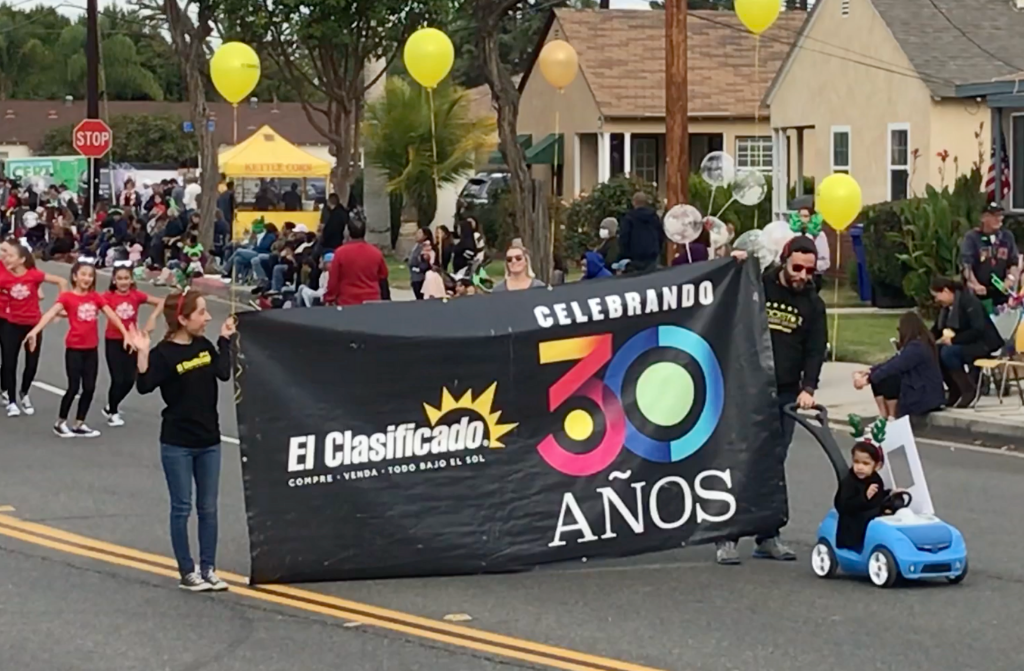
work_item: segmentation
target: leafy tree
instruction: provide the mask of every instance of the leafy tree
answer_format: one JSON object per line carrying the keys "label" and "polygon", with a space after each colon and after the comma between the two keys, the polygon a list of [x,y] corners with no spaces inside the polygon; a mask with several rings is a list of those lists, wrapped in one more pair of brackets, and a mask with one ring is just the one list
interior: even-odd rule
{"label": "leafy tree", "polygon": [[[198,150],[194,134],[182,133],[182,118],[176,115],[115,115],[110,121],[114,139],[110,158],[116,162],[149,163],[167,163],[178,164],[185,158],[196,155]],[[76,153],[72,145],[73,124],[49,130],[43,138],[42,148],[45,155],[72,155]]]}
{"label": "leafy tree", "polygon": [[383,57],[389,64],[398,56],[406,38],[417,28],[426,24],[445,25],[452,0],[224,0],[222,17],[244,17],[244,21],[227,21],[227,30],[243,37],[269,59],[281,72],[283,82],[298,98],[309,122],[328,143],[337,159],[332,178],[333,186],[344,203],[358,164],[358,135],[365,93],[384,73],[367,76],[366,65]]}
{"label": "leafy tree", "polygon": [[[401,192],[406,202],[416,209],[418,222],[422,226],[429,226],[437,210],[437,185],[449,185],[473,170],[479,157],[492,146],[495,124],[491,118],[473,118],[471,104],[464,90],[451,85],[439,87],[434,93],[434,107],[433,132],[427,92],[419,86],[401,78],[388,78],[384,95],[367,105],[362,131],[367,160],[387,175],[389,192]],[[434,157],[435,142],[437,155],[436,164]]]}

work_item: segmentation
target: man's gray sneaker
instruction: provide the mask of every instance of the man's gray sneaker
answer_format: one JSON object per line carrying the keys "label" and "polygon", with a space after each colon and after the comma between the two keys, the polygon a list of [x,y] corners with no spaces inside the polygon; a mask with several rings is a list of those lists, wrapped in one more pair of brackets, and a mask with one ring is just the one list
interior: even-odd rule
{"label": "man's gray sneaker", "polygon": [[737,565],[741,563],[740,557],[737,548],[737,544],[732,541],[724,541],[716,544],[716,560],[719,565]]}
{"label": "man's gray sneaker", "polygon": [[179,583],[179,588],[187,591],[194,592],[210,591],[213,588],[211,584],[204,580],[198,572],[192,572],[182,577]]}
{"label": "man's gray sneaker", "polygon": [[793,561],[797,559],[796,555],[789,547],[782,543],[778,537],[774,537],[763,541],[757,544],[753,553],[754,558],[771,559],[781,561]]}
{"label": "man's gray sneaker", "polygon": [[212,570],[208,570],[202,574],[203,580],[210,585],[210,589],[213,591],[225,591],[229,589],[229,585],[224,581]]}

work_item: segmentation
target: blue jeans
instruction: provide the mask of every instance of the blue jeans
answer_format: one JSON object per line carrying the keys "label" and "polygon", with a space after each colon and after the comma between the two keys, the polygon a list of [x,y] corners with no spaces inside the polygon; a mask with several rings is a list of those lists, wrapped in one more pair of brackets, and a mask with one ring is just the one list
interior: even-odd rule
{"label": "blue jeans", "polygon": [[[240,281],[248,277],[253,265],[253,260],[258,258],[258,253],[249,249],[237,249],[232,256],[232,262],[235,278]],[[232,269],[228,267],[229,277]]]}
{"label": "blue jeans", "polygon": [[271,286],[271,290],[275,292],[281,292],[285,285],[286,274],[289,267],[287,264],[278,264],[273,267]]}
{"label": "blue jeans", "polygon": [[261,283],[266,283],[268,279],[265,263],[269,261],[271,254],[257,254],[251,261],[251,265],[252,271],[256,279]]}
{"label": "blue jeans", "polygon": [[946,370],[955,371],[963,371],[966,362],[964,355],[963,347],[959,345],[947,345],[939,347],[939,356],[941,364]]}
{"label": "blue jeans", "polygon": [[170,532],[172,547],[182,577],[196,571],[189,546],[188,523],[192,507],[192,484],[194,479],[196,487],[196,508],[198,520],[198,535],[200,551],[200,569],[204,573],[215,568],[218,527],[218,497],[221,460],[221,448],[219,444],[210,448],[196,449],[161,444],[161,459],[170,497]]}

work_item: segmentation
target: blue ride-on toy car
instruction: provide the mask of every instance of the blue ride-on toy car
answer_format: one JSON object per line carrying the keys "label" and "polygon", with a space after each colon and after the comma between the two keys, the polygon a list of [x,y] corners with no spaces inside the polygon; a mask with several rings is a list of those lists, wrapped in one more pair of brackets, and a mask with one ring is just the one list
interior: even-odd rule
{"label": "blue ride-on toy car", "polygon": [[[968,574],[968,557],[964,538],[956,528],[933,515],[916,513],[908,507],[902,507],[893,514],[875,518],[868,524],[862,551],[835,548],[838,514],[833,507],[818,527],[818,540],[811,553],[811,568],[819,578],[833,578],[838,571],[857,576],[866,576],[874,585],[884,588],[891,587],[899,580],[944,579],[953,584],[961,583]],[[840,481],[850,468],[829,428],[827,410],[820,406],[815,407],[817,424],[812,423],[807,416],[799,414],[794,406],[788,406],[784,411],[812,435],[826,452]],[[910,505],[910,494],[903,494],[906,506]]]}

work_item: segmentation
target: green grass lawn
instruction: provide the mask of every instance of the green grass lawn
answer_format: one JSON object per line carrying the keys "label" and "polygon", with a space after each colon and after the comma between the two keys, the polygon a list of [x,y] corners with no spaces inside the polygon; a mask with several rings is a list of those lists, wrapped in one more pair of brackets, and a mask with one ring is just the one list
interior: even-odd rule
{"label": "green grass lawn", "polygon": [[838,291],[838,298],[836,295],[835,278],[826,278],[822,289],[820,295],[828,307],[868,307],[869,304],[861,301],[858,293],[856,287],[851,285],[845,280],[841,279]]}
{"label": "green grass lawn", "polygon": [[881,363],[896,353],[889,340],[895,336],[900,314],[867,314],[865,315],[838,315],[838,331],[835,330],[835,315],[828,315],[830,341],[835,343],[837,361],[873,364]]}

